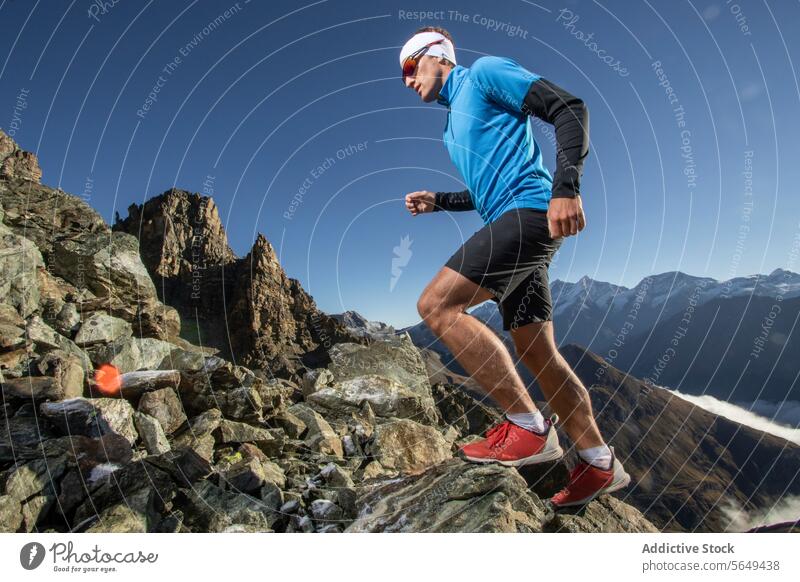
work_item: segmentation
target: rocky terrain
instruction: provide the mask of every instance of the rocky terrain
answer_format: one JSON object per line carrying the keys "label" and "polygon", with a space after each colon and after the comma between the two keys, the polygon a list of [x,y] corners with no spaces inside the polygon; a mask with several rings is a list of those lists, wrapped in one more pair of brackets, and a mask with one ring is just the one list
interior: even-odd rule
{"label": "rocky terrain", "polygon": [[[602,496],[577,514],[548,515],[543,501],[566,483],[567,467],[562,461],[520,471],[496,465],[473,465],[453,457],[458,447],[498,420],[498,412],[440,376],[432,383],[423,356],[407,334],[352,334],[343,323],[318,311],[310,295],[284,273],[267,238],[260,236],[246,259],[236,258],[228,246],[212,200],[175,189],[136,207],[112,229],[81,199],[43,185],[37,160],[0,132],[0,377],[3,401],[0,423],[0,531],[11,532],[543,532],[659,532],[635,507],[613,496]],[[101,392],[94,380],[94,368],[110,361],[122,372],[122,390],[113,396]]]}

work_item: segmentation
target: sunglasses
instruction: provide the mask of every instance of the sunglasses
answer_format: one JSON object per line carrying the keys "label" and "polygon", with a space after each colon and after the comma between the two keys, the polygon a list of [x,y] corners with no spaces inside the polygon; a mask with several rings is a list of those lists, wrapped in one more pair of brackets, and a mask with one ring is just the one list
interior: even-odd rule
{"label": "sunglasses", "polygon": [[428,50],[433,45],[441,43],[445,39],[441,39],[434,41],[417,50],[404,61],[402,67],[402,76],[401,80],[405,86],[405,78],[414,74],[421,58]]}

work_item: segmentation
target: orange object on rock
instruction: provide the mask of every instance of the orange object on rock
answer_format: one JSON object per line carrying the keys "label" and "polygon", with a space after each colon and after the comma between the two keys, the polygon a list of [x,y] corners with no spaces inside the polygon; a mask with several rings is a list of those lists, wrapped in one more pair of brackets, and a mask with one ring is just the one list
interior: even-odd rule
{"label": "orange object on rock", "polygon": [[121,376],[118,369],[114,365],[108,364],[102,364],[95,370],[95,380],[98,390],[105,395],[112,396],[119,394],[121,386]]}

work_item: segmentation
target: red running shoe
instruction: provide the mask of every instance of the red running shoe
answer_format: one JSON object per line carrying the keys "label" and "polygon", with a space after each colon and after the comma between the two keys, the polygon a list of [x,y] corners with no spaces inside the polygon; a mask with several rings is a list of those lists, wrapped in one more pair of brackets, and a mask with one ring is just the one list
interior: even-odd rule
{"label": "red running shoe", "polygon": [[588,504],[602,493],[609,493],[626,487],[631,481],[630,475],[626,473],[621,463],[616,457],[613,447],[609,447],[612,455],[612,464],[610,469],[604,470],[587,463],[581,459],[571,472],[567,486],[553,496],[549,501],[557,508]]}
{"label": "red running shoe", "polygon": [[554,413],[549,419],[545,419],[545,432],[541,434],[525,429],[507,420],[489,429],[486,433],[486,438],[461,447],[459,454],[465,460],[480,463],[497,463],[507,466],[522,466],[556,460],[563,456],[563,451],[559,444],[557,433],[553,425],[558,421],[558,416]]}

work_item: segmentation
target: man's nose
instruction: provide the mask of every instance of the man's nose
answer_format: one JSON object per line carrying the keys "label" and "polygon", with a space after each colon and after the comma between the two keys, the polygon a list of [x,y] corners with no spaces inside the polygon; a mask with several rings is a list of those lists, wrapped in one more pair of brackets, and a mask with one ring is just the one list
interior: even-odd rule
{"label": "man's nose", "polygon": [[414,81],[414,77],[412,76],[406,76],[404,79],[405,84],[408,88],[412,88],[413,86]]}

